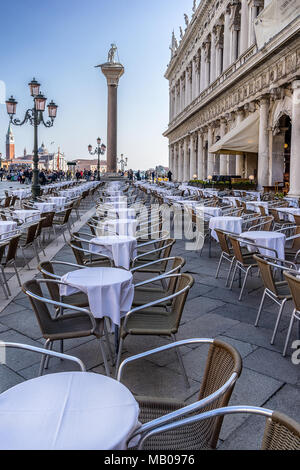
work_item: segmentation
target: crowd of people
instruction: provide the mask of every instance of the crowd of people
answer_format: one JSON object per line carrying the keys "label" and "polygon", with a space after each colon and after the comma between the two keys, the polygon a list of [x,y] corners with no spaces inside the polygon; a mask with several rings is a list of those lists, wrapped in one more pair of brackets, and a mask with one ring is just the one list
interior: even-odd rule
{"label": "crowd of people", "polygon": [[[134,172],[131,168],[128,172],[128,179],[132,181],[135,179],[138,181],[145,180],[151,180],[154,182],[157,178],[162,177],[164,176],[157,173],[159,172],[149,170],[145,172],[141,172],[140,170],[134,173]],[[167,173],[167,177],[171,183],[172,179],[172,173],[169,169],[169,172]]]}

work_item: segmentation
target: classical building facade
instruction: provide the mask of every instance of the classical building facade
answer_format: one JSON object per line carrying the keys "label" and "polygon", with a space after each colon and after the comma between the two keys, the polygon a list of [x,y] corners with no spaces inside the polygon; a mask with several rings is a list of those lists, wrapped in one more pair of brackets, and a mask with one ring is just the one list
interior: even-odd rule
{"label": "classical building facade", "polygon": [[173,32],[171,51],[171,59],[165,75],[170,84],[170,118],[168,128],[164,134],[169,140],[169,166],[176,181],[187,181],[194,178],[205,179],[211,175],[237,176],[245,178],[254,175],[260,187],[273,185],[286,179],[291,196],[300,196],[300,0],[202,0],[198,6],[195,0],[191,20],[185,15],[186,30],[180,29],[180,40],[179,44]]}

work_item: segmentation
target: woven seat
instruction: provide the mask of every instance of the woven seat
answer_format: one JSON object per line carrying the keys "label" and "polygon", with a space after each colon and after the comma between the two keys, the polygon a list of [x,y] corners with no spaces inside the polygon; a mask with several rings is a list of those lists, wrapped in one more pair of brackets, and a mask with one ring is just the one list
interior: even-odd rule
{"label": "woven seat", "polygon": [[[163,417],[167,421],[180,421],[189,416],[195,416],[200,411],[205,412],[228,405],[236,381],[242,372],[242,361],[239,353],[234,347],[220,340],[203,340],[198,341],[210,344],[203,376],[197,401],[188,406],[183,402],[168,398],[136,396],[140,409],[139,419],[142,424],[146,424],[150,429],[160,425],[153,420]],[[147,440],[143,448],[148,451],[169,450],[183,450],[212,449],[216,447],[222,423],[222,417],[216,419],[181,427],[179,429],[154,436]],[[145,358],[157,353],[175,347],[196,343],[197,340],[191,339],[156,349],[125,360],[120,369],[119,380],[125,365],[140,358]],[[171,413],[175,413],[172,418],[167,415]],[[141,432],[145,432],[142,425]],[[225,388],[220,392],[221,387]]]}

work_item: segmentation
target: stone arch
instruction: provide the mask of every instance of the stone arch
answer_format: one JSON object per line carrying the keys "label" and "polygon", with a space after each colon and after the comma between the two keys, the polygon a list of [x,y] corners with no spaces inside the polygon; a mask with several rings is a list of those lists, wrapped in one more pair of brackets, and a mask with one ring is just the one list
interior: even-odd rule
{"label": "stone arch", "polygon": [[272,128],[273,134],[274,135],[278,134],[280,131],[280,125],[279,127],[280,119],[284,116],[289,116],[291,120],[292,118],[292,100],[289,96],[285,96],[284,98],[276,102],[274,106],[273,111],[271,114],[271,118],[270,127]]}

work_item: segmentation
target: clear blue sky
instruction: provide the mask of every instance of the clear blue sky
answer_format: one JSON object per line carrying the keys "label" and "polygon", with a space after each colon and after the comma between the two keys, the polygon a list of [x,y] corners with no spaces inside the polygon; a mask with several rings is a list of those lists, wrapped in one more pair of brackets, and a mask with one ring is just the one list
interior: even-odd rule
{"label": "clear blue sky", "polygon": [[[120,59],[127,71],[121,79],[119,90],[119,127],[118,154],[124,153],[129,159],[129,166],[135,169],[146,169],[156,164],[168,164],[168,142],[162,135],[167,126],[169,109],[168,83],[164,75],[170,56],[169,48],[173,27],[179,37],[179,27],[184,25],[183,13],[191,14],[193,0],[44,0],[40,2],[29,0],[14,0],[14,2],[2,2],[0,36],[0,80],[5,81],[7,96],[13,94],[18,101],[18,116],[23,116],[25,110],[32,104],[27,85],[34,75],[42,84],[42,92],[59,105],[58,116],[54,128],[46,130],[40,126],[39,144],[44,141],[50,151],[60,145],[68,159],[88,158],[87,145],[96,143],[98,135],[106,142],[106,115],[107,91],[105,78],[94,66],[106,61],[111,42],[117,43]],[[24,147],[31,153],[33,145],[33,130],[29,124],[21,128],[14,127],[16,146],[16,156],[22,155]],[[0,152],[5,153],[5,138],[8,122],[5,106],[0,105]]]}

